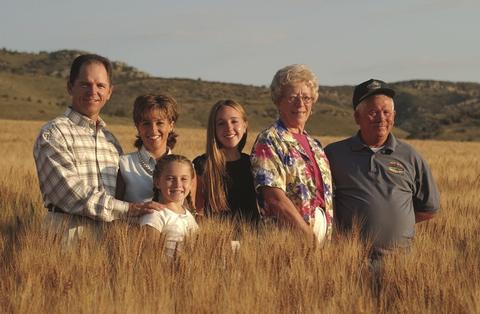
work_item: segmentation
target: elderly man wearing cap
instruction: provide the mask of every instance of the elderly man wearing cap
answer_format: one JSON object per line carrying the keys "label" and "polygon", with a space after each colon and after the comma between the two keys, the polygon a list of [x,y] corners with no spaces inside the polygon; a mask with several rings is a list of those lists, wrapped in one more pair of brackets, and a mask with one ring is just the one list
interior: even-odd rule
{"label": "elderly man wearing cap", "polygon": [[370,258],[377,259],[395,247],[409,247],[413,238],[415,223],[429,219],[439,210],[439,193],[427,164],[423,158],[409,145],[397,139],[391,132],[394,122],[395,114],[393,97],[396,93],[384,81],[371,79],[356,86],[353,96],[354,118],[360,129],[357,134],[347,139],[328,145],[325,150],[330,162],[334,187],[334,202],[337,224],[340,230],[349,231],[359,226],[362,238],[373,242]]}

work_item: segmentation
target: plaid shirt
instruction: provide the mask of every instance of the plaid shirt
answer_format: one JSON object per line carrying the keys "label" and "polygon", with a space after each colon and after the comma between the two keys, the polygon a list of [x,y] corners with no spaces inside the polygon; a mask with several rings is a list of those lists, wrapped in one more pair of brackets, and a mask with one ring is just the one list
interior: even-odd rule
{"label": "plaid shirt", "polygon": [[43,126],[34,145],[34,157],[45,207],[55,206],[70,214],[84,216],[97,220],[110,221],[122,217],[128,210],[128,203],[115,199],[116,177],[118,169],[119,156],[122,150],[116,138],[105,128],[106,124],[103,120],[99,119],[98,124],[68,107],[63,116],[58,117]]}

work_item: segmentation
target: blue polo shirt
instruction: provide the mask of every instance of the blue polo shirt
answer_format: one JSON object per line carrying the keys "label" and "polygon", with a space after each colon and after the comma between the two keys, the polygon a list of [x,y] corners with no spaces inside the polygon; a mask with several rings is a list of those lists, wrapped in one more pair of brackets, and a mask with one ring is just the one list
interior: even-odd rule
{"label": "blue polo shirt", "polygon": [[334,188],[334,202],[335,216],[338,227],[345,230],[351,230],[357,223],[360,228],[361,236],[373,239],[374,247],[388,248],[396,246],[409,246],[414,235],[415,212],[436,212],[440,206],[440,200],[439,193],[428,165],[413,147],[395,138],[393,134],[390,134],[383,148],[374,153],[361,139],[359,134],[347,139],[328,145],[325,150],[330,163]]}

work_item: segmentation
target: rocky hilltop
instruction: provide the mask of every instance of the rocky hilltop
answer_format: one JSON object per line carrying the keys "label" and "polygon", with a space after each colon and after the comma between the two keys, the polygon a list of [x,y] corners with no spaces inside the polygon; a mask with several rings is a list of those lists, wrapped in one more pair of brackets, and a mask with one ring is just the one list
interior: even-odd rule
{"label": "rocky hilltop", "polygon": [[[154,77],[123,62],[113,61],[115,92],[104,112],[113,119],[130,118],[133,101],[136,96],[145,93],[167,93],[173,95],[179,102],[181,111],[180,126],[205,126],[210,106],[219,99],[232,98],[245,105],[251,128],[259,130],[276,118],[276,109],[271,103],[269,91],[266,87],[186,79]],[[390,83],[397,92],[395,100],[397,115],[396,122],[398,134],[412,138],[459,140],[477,140],[480,135],[480,83],[453,82],[426,80],[412,80]],[[27,53],[0,49],[0,118],[19,119],[49,119],[61,113],[68,104],[69,98],[65,90],[65,84],[71,62],[75,57],[84,52],[75,50],[63,50],[51,52]],[[320,86],[320,99],[309,122],[308,128],[311,133],[319,135],[349,135],[357,130],[352,118],[351,97],[354,86]]]}

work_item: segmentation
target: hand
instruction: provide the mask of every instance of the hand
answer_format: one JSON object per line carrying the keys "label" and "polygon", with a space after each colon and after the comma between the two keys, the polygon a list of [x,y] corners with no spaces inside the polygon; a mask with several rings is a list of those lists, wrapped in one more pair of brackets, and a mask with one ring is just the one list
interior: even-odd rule
{"label": "hand", "polygon": [[134,217],[141,216],[145,214],[149,214],[154,212],[154,209],[150,206],[148,206],[149,201],[148,203],[131,203],[129,204],[129,208],[127,214],[129,216]]}
{"label": "hand", "polygon": [[160,211],[165,209],[166,205],[155,201],[149,201],[142,204],[153,210]]}
{"label": "hand", "polygon": [[308,243],[312,243],[316,241],[317,239],[317,238],[312,229],[307,225],[306,224],[306,228],[302,228],[300,231],[301,233],[305,238],[307,242]]}
{"label": "hand", "polygon": [[415,212],[415,223],[418,223],[423,221],[428,220],[433,218],[435,213],[429,212],[417,212],[419,211]]}

